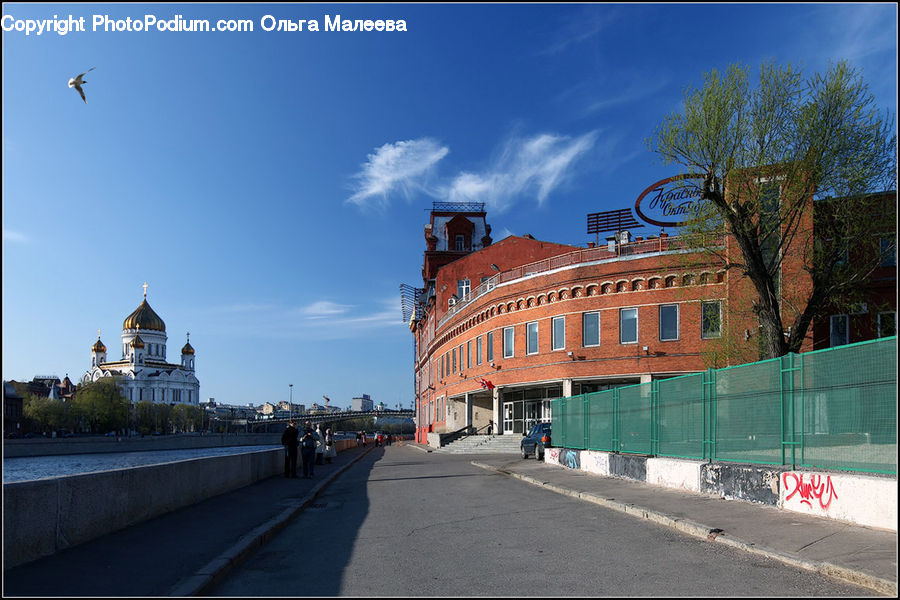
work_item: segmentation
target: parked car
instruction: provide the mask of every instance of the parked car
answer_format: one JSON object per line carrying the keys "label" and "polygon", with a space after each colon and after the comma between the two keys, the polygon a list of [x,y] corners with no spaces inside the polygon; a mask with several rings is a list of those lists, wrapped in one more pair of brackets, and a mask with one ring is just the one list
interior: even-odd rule
{"label": "parked car", "polygon": [[536,459],[542,460],[545,448],[551,446],[551,423],[537,423],[527,434],[523,434],[523,438],[520,445],[522,457],[524,459],[533,454]]}

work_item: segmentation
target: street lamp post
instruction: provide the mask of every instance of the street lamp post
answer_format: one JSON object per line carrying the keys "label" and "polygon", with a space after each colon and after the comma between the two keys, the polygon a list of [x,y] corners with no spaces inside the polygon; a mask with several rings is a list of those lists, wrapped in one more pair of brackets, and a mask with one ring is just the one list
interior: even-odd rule
{"label": "street lamp post", "polygon": [[294,417],[293,412],[292,392],[293,384],[289,384],[290,392],[290,401],[289,405],[290,413],[290,418],[292,421]]}

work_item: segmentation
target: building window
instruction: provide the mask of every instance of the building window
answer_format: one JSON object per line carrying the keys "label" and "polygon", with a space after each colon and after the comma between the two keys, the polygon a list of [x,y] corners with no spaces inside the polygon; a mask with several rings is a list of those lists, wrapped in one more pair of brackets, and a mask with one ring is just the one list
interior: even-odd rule
{"label": "building window", "polygon": [[472,343],[470,339],[467,343],[466,352],[466,368],[469,369],[472,367]]}
{"label": "building window", "polygon": [[717,301],[713,302],[701,302],[701,335],[702,339],[717,338],[721,336],[721,302]]}
{"label": "building window", "polygon": [[677,304],[672,304],[668,305],[659,305],[659,337],[660,341],[675,341],[679,339],[679,313]]}
{"label": "building window", "polygon": [[479,335],[476,339],[476,365],[481,365],[483,361],[482,346],[482,337]]}
{"label": "building window", "polygon": [[526,354],[538,354],[538,322],[531,322],[526,325]]}
{"label": "building window", "polygon": [[885,267],[896,266],[896,247],[895,238],[892,236],[880,236],[879,240],[880,260],[880,266]]}
{"label": "building window", "polygon": [[565,317],[561,316],[552,318],[552,350],[561,350],[565,349]]}
{"label": "building window", "polygon": [[600,346],[600,313],[598,312],[583,313],[583,346],[587,347]]}
{"label": "building window", "polygon": [[458,300],[463,300],[469,295],[471,287],[470,280],[468,279],[463,279],[457,281],[457,296]]}
{"label": "building window", "polygon": [[514,327],[508,327],[503,329],[503,358],[509,358],[514,357]]}
{"label": "building window", "polygon": [[620,344],[635,343],[638,341],[638,315],[637,308],[628,308],[624,309],[620,309]]}
{"label": "building window", "polygon": [[848,315],[834,315],[830,317],[830,347],[834,347],[849,344],[849,330]]}
{"label": "building window", "polygon": [[465,251],[465,236],[461,234],[457,234],[455,237],[455,251]]}
{"label": "building window", "polygon": [[457,371],[457,356],[456,349],[455,347],[452,351],[452,373],[456,373]]}
{"label": "building window", "polygon": [[487,349],[487,360],[492,363],[494,359],[494,348],[493,331],[487,333],[486,343]]}
{"label": "building window", "polygon": [[878,314],[878,337],[886,337],[896,335],[896,312],[885,312]]}

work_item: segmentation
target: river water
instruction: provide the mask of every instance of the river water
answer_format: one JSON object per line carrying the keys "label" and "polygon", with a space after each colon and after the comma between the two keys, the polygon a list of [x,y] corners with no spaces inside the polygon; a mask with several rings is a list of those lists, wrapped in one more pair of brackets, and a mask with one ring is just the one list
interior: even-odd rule
{"label": "river water", "polygon": [[168,463],[183,460],[253,452],[282,447],[279,445],[259,445],[255,446],[241,446],[149,451],[88,454],[3,458],[3,483],[7,483],[73,475],[94,472]]}

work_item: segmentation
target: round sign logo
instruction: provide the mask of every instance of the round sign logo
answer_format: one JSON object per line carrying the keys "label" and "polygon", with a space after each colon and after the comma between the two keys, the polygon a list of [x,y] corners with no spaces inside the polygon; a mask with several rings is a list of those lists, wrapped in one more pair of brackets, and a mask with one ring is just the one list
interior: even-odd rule
{"label": "round sign logo", "polygon": [[663,227],[669,226],[674,227],[683,225],[692,219],[697,213],[702,202],[702,189],[701,184],[683,180],[704,180],[704,175],[687,174],[670,177],[657,182],[645,189],[638,198],[635,205],[635,210],[639,217],[649,223]]}

